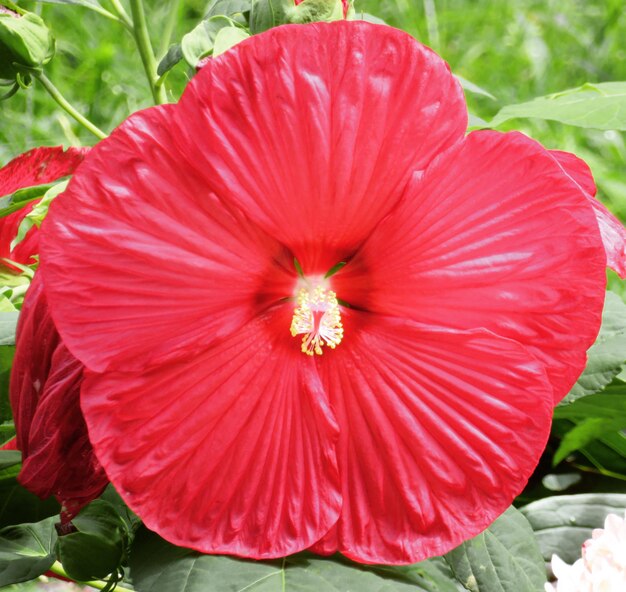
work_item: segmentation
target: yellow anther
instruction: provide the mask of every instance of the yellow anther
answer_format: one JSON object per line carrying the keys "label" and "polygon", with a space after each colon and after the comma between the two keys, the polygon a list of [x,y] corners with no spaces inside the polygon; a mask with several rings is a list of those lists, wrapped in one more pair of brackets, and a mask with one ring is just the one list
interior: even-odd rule
{"label": "yellow anther", "polygon": [[323,355],[322,347],[325,345],[333,349],[340,343],[343,337],[343,327],[338,302],[335,293],[320,286],[316,286],[312,291],[305,288],[300,289],[297,296],[297,306],[294,313],[290,329],[292,336],[303,334],[301,350],[308,355]]}

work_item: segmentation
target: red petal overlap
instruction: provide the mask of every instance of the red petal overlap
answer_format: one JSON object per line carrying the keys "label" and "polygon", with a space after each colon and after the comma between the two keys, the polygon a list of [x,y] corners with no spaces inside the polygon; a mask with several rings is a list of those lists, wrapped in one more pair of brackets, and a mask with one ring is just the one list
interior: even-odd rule
{"label": "red petal overlap", "polygon": [[275,238],[289,246],[307,274],[324,273],[354,250],[397,201],[410,174],[425,167],[436,154],[464,136],[467,119],[462,91],[443,60],[402,31],[361,22],[339,22],[275,28],[264,34],[263,43],[245,42],[210,62],[190,83],[177,110],[181,135],[185,135],[184,158],[212,191],[227,203],[236,203]]}
{"label": "red petal overlap", "polygon": [[586,353],[599,331],[605,283],[605,257],[594,216],[586,197],[540,145],[520,134],[502,134],[495,132],[476,132],[442,156],[408,188],[403,204],[378,227],[364,246],[343,270],[333,277],[334,288],[342,299],[355,306],[374,312],[408,318],[434,326],[468,329],[482,327],[523,344],[546,365],[556,402],[566,394],[585,366]]}
{"label": "red petal overlap", "polygon": [[607,265],[618,273],[622,279],[626,278],[626,230],[620,221],[596,198],[596,188],[590,168],[584,161],[573,154],[560,151],[550,151],[567,174],[578,184],[585,194],[594,210],[607,256]]}
{"label": "red petal overlap", "polygon": [[0,196],[8,195],[19,189],[52,182],[67,175],[71,175],[81,162],[89,148],[68,148],[65,152],[61,146],[56,147],[42,147],[33,149],[15,158],[0,169]]}
{"label": "red petal overlap", "polygon": [[343,487],[343,508],[336,533],[330,533],[330,545],[324,541],[317,547],[326,553],[336,550],[355,560],[372,563],[409,563],[444,553],[482,530],[511,504],[514,497],[523,489],[538,460],[549,434],[552,407],[552,390],[543,367],[523,346],[485,331],[438,331],[406,321],[354,312],[346,322],[346,343],[317,363],[341,428],[338,455]]}
{"label": "red petal overlap", "polygon": [[204,353],[181,362],[141,373],[90,375],[83,388],[82,403],[95,449],[117,490],[147,524],[171,542],[211,553],[228,553],[257,558],[278,557],[302,550],[320,538],[337,520],[341,504],[335,449],[338,430],[312,360],[303,356],[287,329],[291,314],[289,307],[258,317],[228,339]]}
{"label": "red petal overlap", "polygon": [[[33,149],[17,157],[0,169],[0,196],[8,195],[19,189],[40,184],[53,182],[62,177],[72,174],[76,168],[82,161],[89,148],[68,148],[66,152],[60,147],[42,147]],[[19,244],[11,251],[10,244],[15,239],[20,223],[33,206],[32,204],[5,217],[0,219],[0,258],[7,258],[22,264],[32,263],[32,256],[38,253],[39,235],[38,230],[34,228],[30,230]]]}
{"label": "red petal overlap", "polygon": [[192,354],[233,332],[268,305],[291,293],[295,281],[293,264],[284,247],[251,224],[241,212],[219,201],[204,181],[181,156],[177,148],[177,130],[170,125],[175,106],[163,106],[134,114],[109,138],[96,146],[64,194],[55,199],[43,227],[42,267],[56,323],[66,344],[90,370],[139,368]]}
{"label": "red petal overlap", "polygon": [[95,456],[87,434],[87,429],[79,404],[80,387],[83,377],[83,365],[70,354],[61,341],[49,314],[42,284],[38,274],[27,294],[20,317],[16,351],[11,378],[11,400],[16,428],[18,449],[22,450],[23,464],[19,479],[24,486],[41,497],[56,496],[64,507],[64,518],[71,518],[86,504],[100,494],[108,482],[103,470]]}

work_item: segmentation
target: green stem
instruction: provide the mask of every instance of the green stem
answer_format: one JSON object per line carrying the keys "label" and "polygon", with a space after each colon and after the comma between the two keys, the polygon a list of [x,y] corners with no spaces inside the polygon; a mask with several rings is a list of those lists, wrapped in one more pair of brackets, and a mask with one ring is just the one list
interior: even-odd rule
{"label": "green stem", "polygon": [[[74,581],[67,573],[60,562],[56,561],[50,568],[50,571],[55,574]],[[96,589],[101,590],[105,589],[108,584],[107,582],[99,580],[93,580],[95,581],[82,582],[78,582],[82,585],[86,585]],[[114,588],[115,592],[135,592],[127,588],[122,587],[118,585]]]}
{"label": "green stem", "polygon": [[113,7],[120,19],[131,32],[133,28],[133,24],[128,14],[119,0],[110,0]]}
{"label": "green stem", "polygon": [[170,7],[162,34],[158,52],[158,56],[164,56],[167,51],[177,22],[180,5],[180,0],[171,0]]}
{"label": "green stem", "polygon": [[135,39],[152,93],[155,104],[163,104],[167,102],[167,98],[164,86],[157,87],[156,83],[158,78],[157,73],[157,66],[149,36],[147,24],[142,0],[130,0],[133,23],[133,32]]}
{"label": "green stem", "polygon": [[43,72],[33,72],[33,76],[36,77],[53,99],[73,118],[84,127],[100,139],[104,139],[108,136],[100,129],[82,115],[68,102],[54,85]]}

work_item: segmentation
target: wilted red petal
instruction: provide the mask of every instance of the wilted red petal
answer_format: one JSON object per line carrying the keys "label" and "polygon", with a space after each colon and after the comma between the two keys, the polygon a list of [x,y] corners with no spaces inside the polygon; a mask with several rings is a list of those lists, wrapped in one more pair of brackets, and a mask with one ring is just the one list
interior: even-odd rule
{"label": "wilted red petal", "polygon": [[584,161],[573,154],[560,151],[550,151],[565,171],[581,188],[588,198],[594,210],[606,252],[608,265],[619,274],[622,279],[626,278],[626,230],[621,222],[598,200],[594,198],[596,194],[596,188],[590,168]]}
{"label": "wilted red petal", "polygon": [[287,329],[292,311],[286,308],[251,321],[231,337],[202,354],[141,373],[89,374],[83,387],[82,405],[96,452],[119,493],[148,526],[173,543],[212,553],[227,553],[257,558],[279,557],[301,550],[320,538],[336,522],[341,505],[335,449],[338,430],[312,360],[303,356]]}
{"label": "wilted red petal", "polygon": [[107,139],[96,145],[65,193],[54,200],[42,229],[42,270],[55,320],[66,344],[90,370],[103,371],[115,362],[116,370],[142,367],[193,354],[236,330],[272,302],[291,293],[295,278],[293,263],[285,248],[250,223],[244,214],[220,202],[206,183],[182,158],[177,148],[177,129],[172,123],[173,105],[150,109],[134,114]]}
{"label": "wilted red petal", "polygon": [[40,277],[38,273],[28,292],[21,312],[17,336],[17,346],[12,370],[10,394],[16,428],[18,448],[22,451],[23,465],[18,479],[27,488],[41,497],[56,496],[64,507],[64,519],[73,516],[86,504],[100,494],[108,482],[103,470],[95,456],[90,443],[85,422],[80,409],[79,395],[83,374],[83,365],[70,354],[61,341],[50,316]]}
{"label": "wilted red petal", "polygon": [[181,154],[184,170],[193,167],[207,187],[227,203],[236,203],[267,231],[290,248],[307,273],[323,273],[353,251],[393,207],[412,171],[423,169],[436,154],[464,136],[467,118],[462,91],[443,60],[405,33],[393,28],[355,21],[279,27],[264,33],[262,42],[255,38],[239,44],[207,65],[189,84],[177,109]]}
{"label": "wilted red petal", "polygon": [[587,351],[599,331],[604,296],[606,259],[592,209],[586,198],[541,146],[520,134],[502,134],[495,132],[474,132],[465,141],[441,156],[421,179],[414,179],[401,206],[378,227],[355,258],[333,278],[333,286],[341,299],[366,310],[403,317],[435,326],[469,329],[483,327],[526,346],[546,365],[557,402],[567,393],[585,366]]}
{"label": "wilted red petal", "polygon": [[[337,533],[329,533],[341,553],[360,562],[401,564],[410,563],[444,553],[481,531],[507,508],[524,487],[543,450],[549,433],[552,411],[552,390],[542,365],[521,345],[483,330],[467,332],[437,330],[402,320],[352,312],[346,322],[345,344],[317,362],[340,426],[338,457],[343,486],[343,505]],[[323,541],[315,547],[325,553],[332,551],[332,541]]]}
{"label": "wilted red petal", "polygon": [[15,158],[0,169],[0,196],[8,195],[19,189],[55,181],[60,178],[72,174],[81,162],[89,148],[75,148],[71,147],[64,151],[62,146],[42,147],[33,149]]}
{"label": "wilted red petal", "polygon": [[[36,185],[53,182],[62,177],[72,174],[76,168],[82,161],[89,148],[68,148],[65,152],[61,146],[35,148],[17,157],[0,169],[0,196],[8,195],[19,189]],[[18,228],[24,217],[31,211],[34,204],[30,204],[14,213],[0,219],[0,258],[7,258],[22,264],[32,263],[32,256],[38,253],[39,232],[36,228],[31,229],[17,246],[12,251],[10,245],[17,235]]]}

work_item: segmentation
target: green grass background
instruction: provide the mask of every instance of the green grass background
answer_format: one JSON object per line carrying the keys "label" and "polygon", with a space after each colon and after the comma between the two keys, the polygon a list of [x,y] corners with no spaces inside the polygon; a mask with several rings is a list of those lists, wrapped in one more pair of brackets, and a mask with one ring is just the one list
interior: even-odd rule
{"label": "green grass background", "polygon": [[[622,0],[391,0],[355,0],[355,9],[379,16],[391,25],[404,29],[440,53],[449,63],[453,71],[490,92],[495,100],[473,94],[468,95],[470,110],[488,120],[501,106],[591,82],[626,80],[626,14]],[[150,105],[150,95],[132,38],[122,27],[83,7],[22,1],[22,7],[40,12],[57,37],[57,54],[45,71],[72,104],[108,133],[131,112]],[[505,125],[524,131],[549,147],[573,151],[588,161],[594,172],[602,198],[622,219],[626,219],[626,149],[624,133],[581,129],[544,121],[519,120]],[[0,164],[31,147],[44,144],[92,144],[95,139],[61,111],[47,94],[36,85],[0,104]],[[147,0],[146,4],[154,46],[162,56],[170,42],[164,33],[173,2]],[[171,41],[177,41],[201,19],[207,2],[192,0],[179,3]],[[178,97],[191,73],[179,65],[167,81],[169,95],[173,101]]]}

